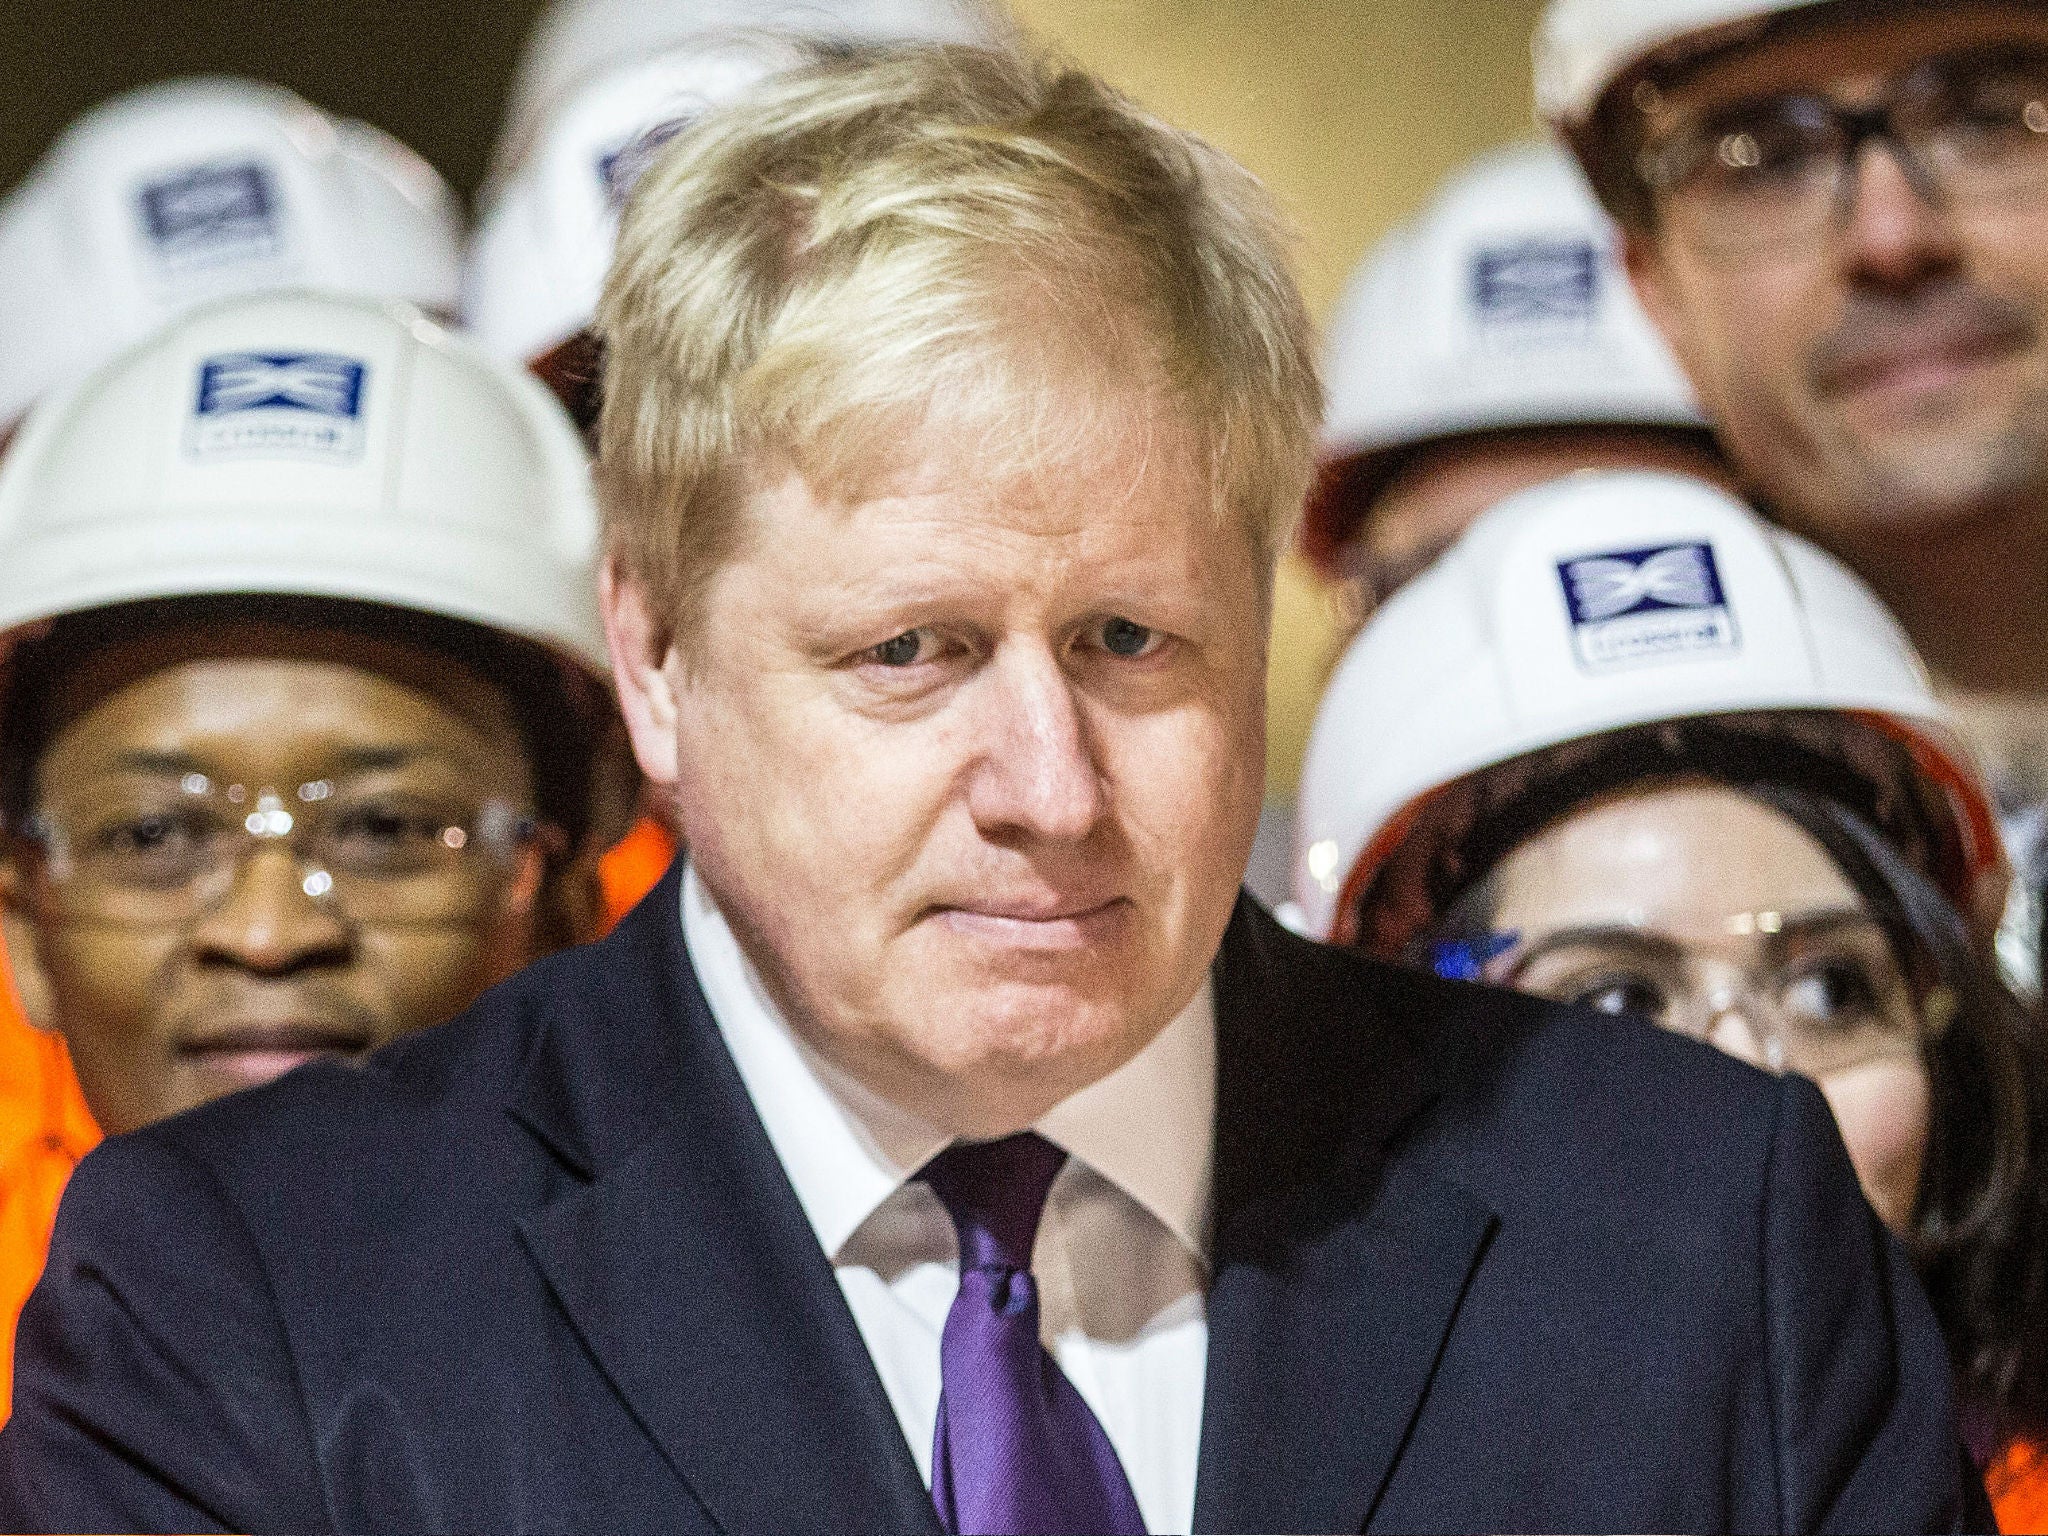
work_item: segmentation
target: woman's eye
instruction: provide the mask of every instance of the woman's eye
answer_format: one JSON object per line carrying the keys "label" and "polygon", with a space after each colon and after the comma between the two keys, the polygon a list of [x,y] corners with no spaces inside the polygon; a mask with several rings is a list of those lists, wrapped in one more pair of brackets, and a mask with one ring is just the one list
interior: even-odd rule
{"label": "woman's eye", "polygon": [[1821,1022],[1839,1022],[1846,1017],[1860,1017],[1875,1013],[1879,1006],[1879,987],[1864,967],[1854,961],[1842,960],[1822,963],[1790,979],[1780,992],[1784,1008],[1793,1015]]}
{"label": "woman's eye", "polygon": [[138,816],[106,827],[95,840],[102,849],[117,856],[148,856],[180,852],[204,842],[209,828],[189,817],[167,814]]}
{"label": "woman's eye", "polygon": [[921,659],[927,647],[929,636],[926,630],[916,629],[902,633],[871,648],[866,654],[869,659],[885,667],[906,667]]}
{"label": "woman's eye", "polygon": [[449,818],[394,806],[369,805],[340,810],[330,818],[328,837],[337,843],[364,846],[388,847],[435,840]]}
{"label": "woman's eye", "polygon": [[1655,1022],[1661,1019],[1666,1009],[1666,998],[1658,984],[1639,976],[1610,976],[1594,982],[1573,992],[1565,1001],[1611,1016],[1634,1016]]}
{"label": "woman's eye", "polygon": [[1156,638],[1155,631],[1122,617],[1112,617],[1103,624],[1100,637],[1103,648],[1114,655],[1125,658],[1134,658],[1144,654],[1153,647]]}

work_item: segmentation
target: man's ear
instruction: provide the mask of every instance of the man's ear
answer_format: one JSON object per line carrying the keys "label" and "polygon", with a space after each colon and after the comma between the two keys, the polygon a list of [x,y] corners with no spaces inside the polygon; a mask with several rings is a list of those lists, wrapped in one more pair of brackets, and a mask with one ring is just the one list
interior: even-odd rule
{"label": "man's ear", "polygon": [[26,1021],[42,1031],[53,1032],[55,1028],[48,977],[41,960],[35,926],[27,911],[24,885],[26,874],[15,851],[0,852],[0,942],[4,942],[5,952],[0,958],[0,984],[11,983]]}
{"label": "man's ear", "polygon": [[600,572],[600,601],[616,689],[635,758],[649,781],[663,790],[673,788],[678,776],[676,728],[681,712],[673,681],[673,642],[671,626],[655,619],[644,584],[622,568],[616,559],[607,559]]}

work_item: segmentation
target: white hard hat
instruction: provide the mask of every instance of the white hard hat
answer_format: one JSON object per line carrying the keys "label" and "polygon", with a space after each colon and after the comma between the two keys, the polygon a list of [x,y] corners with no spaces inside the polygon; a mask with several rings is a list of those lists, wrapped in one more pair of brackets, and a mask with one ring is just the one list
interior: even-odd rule
{"label": "white hard hat", "polygon": [[72,125],[0,207],[0,421],[12,421],[45,391],[73,381],[191,305],[233,293],[297,285],[401,299],[452,314],[459,276],[460,222],[454,198],[427,163],[376,128],[330,117],[285,89],[209,77],[147,87],[102,105]]}
{"label": "white hard hat", "polygon": [[500,174],[525,156],[532,141],[568,94],[600,73],[706,35],[768,32],[839,43],[924,42],[996,45],[1014,36],[1001,0],[555,0],[536,23],[514,78],[494,163]]}
{"label": "white hard hat", "polygon": [[0,468],[0,631],[128,601],[221,594],[303,595],[385,605],[463,620],[540,643],[590,676],[605,671],[605,648],[595,602],[596,513],[581,439],[543,386],[521,371],[497,363],[410,304],[292,291],[235,298],[194,310],[32,412]]}
{"label": "white hard hat", "polygon": [[700,113],[737,96],[764,76],[795,61],[797,52],[771,38],[708,38],[602,74],[565,99],[527,155],[498,185],[477,228],[464,277],[462,312],[465,326],[488,351],[507,361],[532,364],[589,325],[616,240],[618,212],[633,179],[654,149]]}
{"label": "white hard hat", "polygon": [[1573,162],[1556,147],[1534,143],[1484,155],[1451,180],[1420,215],[1388,236],[1355,273],[1332,322],[1325,356],[1329,398],[1323,441],[1324,461],[1346,472],[1323,478],[1303,520],[1303,550],[1330,568],[1370,493],[1373,471],[1405,447],[1473,432],[1566,425],[1625,425],[1704,430],[1705,423],[1679,367],[1639,306],[1618,261],[1614,231]]}
{"label": "white hard hat", "polygon": [[1616,80],[1638,66],[1655,61],[1677,62],[1687,56],[1740,41],[1782,15],[1841,0],[1642,0],[1552,0],[1538,26],[1533,45],[1536,107],[1540,118],[1569,132],[1585,122]]}
{"label": "white hard hat", "polygon": [[1638,726],[1702,717],[1818,711],[1903,748],[1946,824],[1941,830],[1959,871],[1950,894],[1966,912],[1994,911],[2003,897],[2003,859],[1988,797],[1934,698],[1926,672],[1891,614],[1845,567],[1807,542],[1771,526],[1727,493],[1681,475],[1633,472],[1585,472],[1512,496],[1484,514],[1434,566],[1387,601],[1345,653],[1318,712],[1301,779],[1294,844],[1294,920],[1307,934],[1350,940],[1360,898],[1438,797],[1460,781],[1544,750]]}

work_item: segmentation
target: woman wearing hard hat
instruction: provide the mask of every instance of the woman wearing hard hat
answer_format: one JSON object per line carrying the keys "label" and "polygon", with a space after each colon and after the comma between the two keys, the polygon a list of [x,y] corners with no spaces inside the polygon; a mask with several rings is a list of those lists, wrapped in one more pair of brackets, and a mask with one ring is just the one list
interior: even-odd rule
{"label": "woman wearing hard hat", "polygon": [[603,914],[595,861],[620,830],[627,777],[595,606],[596,514],[575,429],[536,380],[488,359],[410,305],[290,292],[232,300],[188,314],[34,411],[0,466],[0,816],[0,923],[31,1020],[63,1036],[97,1124],[117,1134],[330,1053],[353,1056],[457,1012],[485,987],[552,949],[594,935]]}
{"label": "woman wearing hard hat", "polygon": [[1676,476],[1632,473],[1579,475],[1513,497],[1486,513],[1436,567],[1392,599],[1349,649],[1322,705],[1304,771],[1297,829],[1294,920],[1317,936],[1684,1031],[1771,1070],[1810,1074],[1827,1095],[1873,1207],[1911,1248],[1947,1333],[1978,1450],[2048,1429],[2048,1090],[2040,1032],[1988,963],[2005,874],[1988,801],[1896,623],[1848,572],[1716,489]]}
{"label": "woman wearing hard hat", "polygon": [[[240,79],[204,78],[158,83],[107,101],[72,124],[0,206],[0,445],[36,400],[106,362],[179,313],[230,294],[300,284],[412,301],[445,314],[456,306],[462,227],[457,201],[426,161],[375,128],[326,114],[288,90]],[[57,1196],[77,1160],[99,1139],[59,1037],[31,1029],[20,1017],[0,955],[0,1339],[11,1338],[13,1312],[39,1274]],[[0,1359],[0,1418],[6,1412],[6,1362]]]}

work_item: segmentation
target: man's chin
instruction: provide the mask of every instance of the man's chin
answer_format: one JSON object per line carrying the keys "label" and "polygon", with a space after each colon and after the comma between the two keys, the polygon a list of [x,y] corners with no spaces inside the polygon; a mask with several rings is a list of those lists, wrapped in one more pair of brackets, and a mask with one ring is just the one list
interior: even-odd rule
{"label": "man's chin", "polygon": [[1959,443],[1952,433],[1902,430],[1879,441],[1867,439],[1811,470],[1812,497],[1801,497],[1796,489],[1778,501],[1788,523],[1827,542],[1831,534],[1844,537],[1929,534],[1951,529],[1959,531],[1989,516],[1998,516],[2048,491],[2048,459],[2033,442],[2017,443],[2011,434],[1997,440],[1967,439]]}

